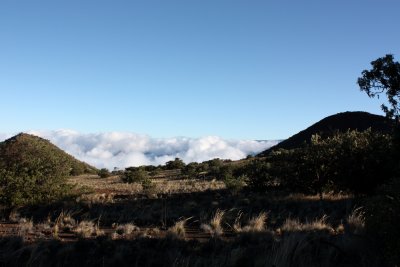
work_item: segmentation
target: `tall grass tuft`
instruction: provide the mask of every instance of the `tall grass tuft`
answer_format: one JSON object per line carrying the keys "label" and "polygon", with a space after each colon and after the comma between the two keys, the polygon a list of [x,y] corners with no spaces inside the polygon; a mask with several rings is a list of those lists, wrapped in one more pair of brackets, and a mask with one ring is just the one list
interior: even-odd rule
{"label": "tall grass tuft", "polygon": [[364,212],[362,207],[358,207],[353,210],[348,216],[346,220],[347,223],[344,225],[345,229],[346,232],[356,234],[362,234],[364,233],[365,225],[365,212]]}
{"label": "tall grass tuft", "polygon": [[140,231],[140,228],[135,225],[132,223],[125,223],[127,224],[118,225],[115,230],[118,235],[127,236],[125,235],[130,235],[134,232],[136,231]]}
{"label": "tall grass tuft", "polygon": [[92,221],[88,221],[84,220],[79,223],[74,230],[75,230],[75,233],[81,238],[87,238],[92,236],[95,232],[95,225]]}
{"label": "tall grass tuft", "polygon": [[167,235],[173,238],[180,239],[185,239],[186,235],[186,233],[185,226],[188,220],[192,218],[187,218],[189,219],[183,219],[176,222],[173,226],[168,229]]}
{"label": "tall grass tuft", "polygon": [[27,234],[32,234],[34,229],[32,220],[24,218],[21,218],[18,223],[18,235],[24,238],[25,238]]}
{"label": "tall grass tuft", "polygon": [[266,212],[260,212],[259,215],[254,217],[249,220],[248,225],[242,228],[242,232],[262,232],[266,230],[266,226],[267,214]]}
{"label": "tall grass tuft", "polygon": [[293,219],[289,218],[285,221],[280,230],[283,232],[302,232],[317,231],[321,231],[334,232],[334,230],[331,225],[327,222],[327,215],[325,215],[320,218],[310,222],[303,223],[298,220],[300,219]]}
{"label": "tall grass tuft", "polygon": [[213,216],[210,221],[210,224],[202,224],[200,227],[203,231],[212,235],[213,237],[222,235],[224,231],[222,225],[222,220],[225,213],[226,212],[218,209]]}

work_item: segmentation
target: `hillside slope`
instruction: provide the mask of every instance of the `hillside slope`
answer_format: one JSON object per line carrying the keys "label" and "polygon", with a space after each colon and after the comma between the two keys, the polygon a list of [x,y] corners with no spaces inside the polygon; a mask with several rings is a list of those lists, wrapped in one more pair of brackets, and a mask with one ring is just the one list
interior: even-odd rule
{"label": "hillside slope", "polygon": [[39,137],[29,134],[21,133],[0,143],[0,167],[7,169],[15,166],[17,167],[22,166],[27,169],[36,167],[34,165],[42,164],[42,166],[51,165],[52,162],[63,165],[70,175],[77,175],[87,173],[96,173],[97,169],[96,168],[78,160],[73,157],[54,145],[49,141]]}
{"label": "hillside slope", "polygon": [[259,156],[265,156],[270,152],[277,149],[291,149],[299,147],[305,143],[310,141],[312,135],[319,134],[325,137],[333,134],[336,132],[344,132],[348,130],[356,130],[363,131],[370,128],[374,131],[377,131],[387,133],[391,131],[392,127],[391,122],[386,118],[382,116],[368,113],[369,112],[362,112],[359,111],[355,112],[345,112],[336,114],[325,118],[300,132],[272,147],[260,153]]}

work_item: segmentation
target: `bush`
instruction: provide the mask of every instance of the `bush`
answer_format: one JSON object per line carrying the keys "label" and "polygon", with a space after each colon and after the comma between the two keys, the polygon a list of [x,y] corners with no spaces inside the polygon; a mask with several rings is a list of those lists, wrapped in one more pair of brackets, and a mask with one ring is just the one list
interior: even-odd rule
{"label": "bush", "polygon": [[395,153],[392,143],[392,138],[387,135],[368,130],[363,132],[351,131],[340,133],[328,138],[323,139],[317,135],[312,136],[311,143],[301,148],[290,150],[279,150],[268,155],[266,159],[254,159],[240,169],[241,174],[246,174],[249,178],[249,186],[254,189],[261,190],[278,185],[290,191],[318,194],[322,197],[322,193],[328,191],[347,191],[359,194],[372,194],[376,188],[383,184],[387,178],[392,177],[395,170],[394,158]]}
{"label": "bush", "polygon": [[145,180],[148,179],[148,175],[146,171],[140,168],[126,168],[126,169],[121,178],[123,182],[128,183],[140,183]]}
{"label": "bush", "polygon": [[198,168],[199,164],[197,162],[193,162],[188,164],[182,169],[182,174],[188,176],[188,178],[192,178],[197,177],[198,173]]}
{"label": "bush", "polygon": [[374,193],[376,189],[394,175],[395,169],[394,155],[396,152],[393,148],[393,140],[391,136],[374,132],[370,130],[362,132],[352,131],[338,135],[327,141],[332,142],[331,146],[334,150],[332,161],[333,161],[332,181],[339,190],[347,190],[355,193],[368,194]]}
{"label": "bush", "polygon": [[142,187],[145,192],[149,192],[154,190],[152,189],[155,189],[155,185],[151,180],[151,179],[147,177],[148,178],[143,179],[141,182]]}
{"label": "bush", "polygon": [[104,168],[100,169],[98,172],[98,176],[101,178],[106,178],[111,176],[111,174],[108,169]]}
{"label": "bush", "polygon": [[70,173],[71,176],[76,176],[81,175],[87,172],[86,171],[86,170],[84,165],[80,164],[72,164],[71,170]]}
{"label": "bush", "polygon": [[175,158],[175,160],[166,162],[165,167],[166,170],[171,170],[182,169],[184,168],[186,164],[180,159],[179,158]]}
{"label": "bush", "polygon": [[227,177],[232,175],[234,171],[234,169],[232,165],[230,164],[224,164],[221,162],[220,164],[216,165],[211,165],[209,171],[208,175],[218,180],[223,180]]}
{"label": "bush", "polygon": [[223,166],[223,161],[218,158],[217,158],[207,161],[208,169],[208,175],[217,179],[221,179],[224,177],[221,177],[221,169],[224,165]]}
{"label": "bush", "polygon": [[239,192],[246,186],[249,179],[248,178],[246,175],[242,175],[238,177],[235,177],[231,175],[226,175],[223,180],[228,190],[234,195],[235,195]]}
{"label": "bush", "polygon": [[[318,136],[313,136],[311,144],[299,150],[295,154],[296,158],[291,161],[296,163],[297,177],[300,181],[308,185],[308,189],[312,193],[335,190],[336,191],[349,191],[358,194],[371,194],[389,178],[393,175],[394,171],[392,140],[389,135],[382,134],[368,130],[363,132],[351,131],[340,133],[326,139],[322,139]],[[287,183],[293,182],[288,179]]]}
{"label": "bush", "polygon": [[157,169],[150,171],[149,172],[149,176],[153,177],[158,176],[162,173],[161,170]]}
{"label": "bush", "polygon": [[271,163],[270,163],[263,159],[254,159],[243,165],[235,170],[234,171],[236,177],[244,176],[248,178],[247,182],[250,188],[257,191],[262,191],[269,187],[273,184],[273,178],[271,175]]}
{"label": "bush", "polygon": [[67,195],[69,190],[72,187],[65,184],[65,180],[67,176],[62,175],[62,173],[58,173],[54,170],[54,175],[50,173],[46,174],[41,172],[38,170],[28,169],[20,170],[17,168],[13,168],[13,170],[0,169],[0,203],[10,206],[17,206],[29,204],[37,204],[50,202],[61,198]]}

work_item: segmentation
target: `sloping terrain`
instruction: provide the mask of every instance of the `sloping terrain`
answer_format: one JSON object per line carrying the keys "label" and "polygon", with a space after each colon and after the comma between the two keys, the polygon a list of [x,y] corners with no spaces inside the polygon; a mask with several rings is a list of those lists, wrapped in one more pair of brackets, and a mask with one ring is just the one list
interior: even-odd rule
{"label": "sloping terrain", "polygon": [[39,137],[29,134],[21,133],[0,143],[0,167],[7,169],[17,166],[18,167],[23,166],[24,168],[33,169],[36,167],[32,165],[43,163],[50,164],[53,162],[62,163],[63,167],[68,170],[70,175],[77,175],[87,173],[96,173],[98,169],[78,160],[73,157],[54,145],[49,141]]}
{"label": "sloping terrain", "polygon": [[392,129],[391,122],[386,118],[382,116],[373,114],[366,112],[346,112],[340,113],[327,117],[294,135],[293,136],[266,150],[258,155],[263,156],[274,150],[281,149],[290,149],[297,148],[310,141],[312,135],[319,134],[325,137],[332,135],[337,132],[344,132],[350,130],[366,131],[370,127],[373,131],[377,131],[385,133],[389,133]]}

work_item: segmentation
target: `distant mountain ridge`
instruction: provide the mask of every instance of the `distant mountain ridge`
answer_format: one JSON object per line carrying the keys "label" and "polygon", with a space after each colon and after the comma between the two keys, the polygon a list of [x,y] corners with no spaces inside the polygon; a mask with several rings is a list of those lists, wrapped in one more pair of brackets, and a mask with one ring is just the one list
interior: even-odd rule
{"label": "distant mountain ridge", "polygon": [[21,165],[29,160],[34,159],[39,162],[48,160],[50,159],[58,162],[62,162],[70,171],[70,175],[78,175],[86,173],[96,173],[98,169],[84,162],[78,160],[53,144],[49,141],[40,137],[34,135],[23,133],[21,133],[0,143],[0,167],[9,168],[13,165]]}
{"label": "distant mountain ridge", "polygon": [[310,142],[311,136],[318,133],[324,137],[330,136],[336,132],[344,132],[348,130],[355,130],[364,131],[370,128],[374,131],[377,131],[385,133],[389,133],[393,128],[392,122],[384,116],[377,115],[366,112],[358,111],[353,112],[344,112],[329,116],[312,125],[306,129],[296,134],[274,146],[260,153],[259,156],[264,156],[273,150],[282,149],[291,149],[301,147],[306,141],[306,143]]}

